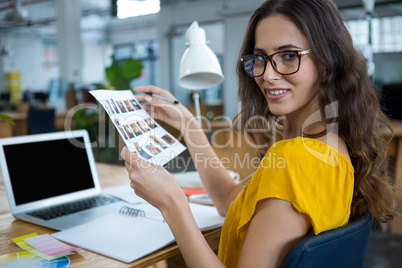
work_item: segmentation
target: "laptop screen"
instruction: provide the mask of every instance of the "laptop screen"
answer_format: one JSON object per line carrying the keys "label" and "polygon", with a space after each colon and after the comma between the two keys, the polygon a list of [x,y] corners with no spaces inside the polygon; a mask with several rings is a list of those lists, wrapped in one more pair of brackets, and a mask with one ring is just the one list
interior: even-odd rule
{"label": "laptop screen", "polygon": [[[83,190],[95,187],[87,154],[86,149],[74,145],[66,138],[64,139],[49,140],[43,141],[4,145],[3,149],[13,191],[16,205],[20,205]],[[76,137],[78,141],[83,143],[84,139],[81,137]]]}

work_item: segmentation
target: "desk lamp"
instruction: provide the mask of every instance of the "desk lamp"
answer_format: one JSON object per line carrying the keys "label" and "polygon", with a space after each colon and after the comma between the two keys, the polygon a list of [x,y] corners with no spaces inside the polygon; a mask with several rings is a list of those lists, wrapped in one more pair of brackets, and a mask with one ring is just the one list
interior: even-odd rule
{"label": "desk lamp", "polygon": [[199,99],[200,97],[198,91],[204,89],[210,88],[219,84],[223,81],[224,77],[218,59],[211,49],[207,46],[205,30],[199,26],[197,21],[194,21],[188,29],[186,33],[186,45],[187,47],[181,59],[179,70],[178,82],[180,86],[192,92],[196,113],[196,117],[200,125],[202,125],[201,120]]}

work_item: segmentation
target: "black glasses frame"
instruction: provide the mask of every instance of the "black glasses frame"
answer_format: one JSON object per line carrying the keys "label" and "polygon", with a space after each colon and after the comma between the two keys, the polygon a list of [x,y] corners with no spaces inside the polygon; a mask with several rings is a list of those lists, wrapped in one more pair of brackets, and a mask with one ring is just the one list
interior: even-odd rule
{"label": "black glasses frame", "polygon": [[[274,53],[270,55],[262,54],[252,54],[241,57],[240,59],[242,63],[245,70],[247,69],[244,65],[245,61],[249,59],[246,58],[251,58],[259,56],[259,57],[263,57],[264,63],[265,61],[264,68],[262,74],[254,76],[255,75],[249,75],[251,74],[246,71],[246,73],[251,77],[258,77],[262,76],[265,72],[268,61],[272,64],[271,65],[276,72],[281,75],[290,75],[295,73],[299,71],[301,63],[301,56],[307,54],[312,53],[312,49],[307,49],[309,50],[289,50],[281,51]],[[297,53],[299,61],[298,63],[298,67],[296,71],[289,73],[282,73],[277,70],[273,60],[272,61],[272,57],[278,54],[283,53],[288,53],[291,52]]]}

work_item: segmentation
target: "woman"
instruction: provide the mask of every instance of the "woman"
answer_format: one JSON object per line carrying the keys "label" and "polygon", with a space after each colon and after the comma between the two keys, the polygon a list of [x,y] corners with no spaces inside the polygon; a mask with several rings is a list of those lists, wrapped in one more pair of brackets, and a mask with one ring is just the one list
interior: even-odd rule
{"label": "woman", "polygon": [[[254,129],[270,129],[264,133],[248,133],[259,146],[268,144],[274,135],[282,139],[269,147],[263,148],[264,157],[253,176],[235,184],[222,166],[212,164],[216,156],[197,122],[189,111],[180,105],[174,106],[145,95],[139,95],[138,100],[149,102],[144,106],[157,119],[165,121],[181,131],[206,190],[220,213],[227,216],[222,231],[218,258],[211,250],[198,230],[183,192],[170,174],[160,167],[152,174],[153,168],[144,168],[140,159],[123,149],[121,156],[125,159],[132,187],[135,192],[160,210],[172,231],[188,266],[217,267],[278,267],[291,247],[304,236],[343,226],[369,211],[375,219],[383,222],[393,218],[393,191],[388,181],[386,166],[386,140],[380,135],[385,118],[379,109],[377,97],[371,85],[363,58],[354,50],[351,38],[334,4],[329,0],[267,0],[251,16],[241,50],[241,60],[236,68],[239,78],[239,97],[243,107],[237,118],[239,129]],[[169,92],[151,86],[134,88],[135,92],[150,92],[173,98]],[[281,161],[277,161],[281,165],[273,165],[269,160],[273,157]],[[265,120],[249,120],[257,117]]]}

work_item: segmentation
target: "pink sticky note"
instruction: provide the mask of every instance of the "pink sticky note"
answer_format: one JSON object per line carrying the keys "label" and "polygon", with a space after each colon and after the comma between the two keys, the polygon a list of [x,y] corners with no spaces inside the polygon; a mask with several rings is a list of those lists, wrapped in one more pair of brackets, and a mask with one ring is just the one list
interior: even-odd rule
{"label": "pink sticky note", "polygon": [[71,247],[66,244],[59,241],[52,237],[48,234],[26,238],[24,240],[26,243],[40,251],[48,255],[54,255],[72,251],[80,249],[78,248]]}

